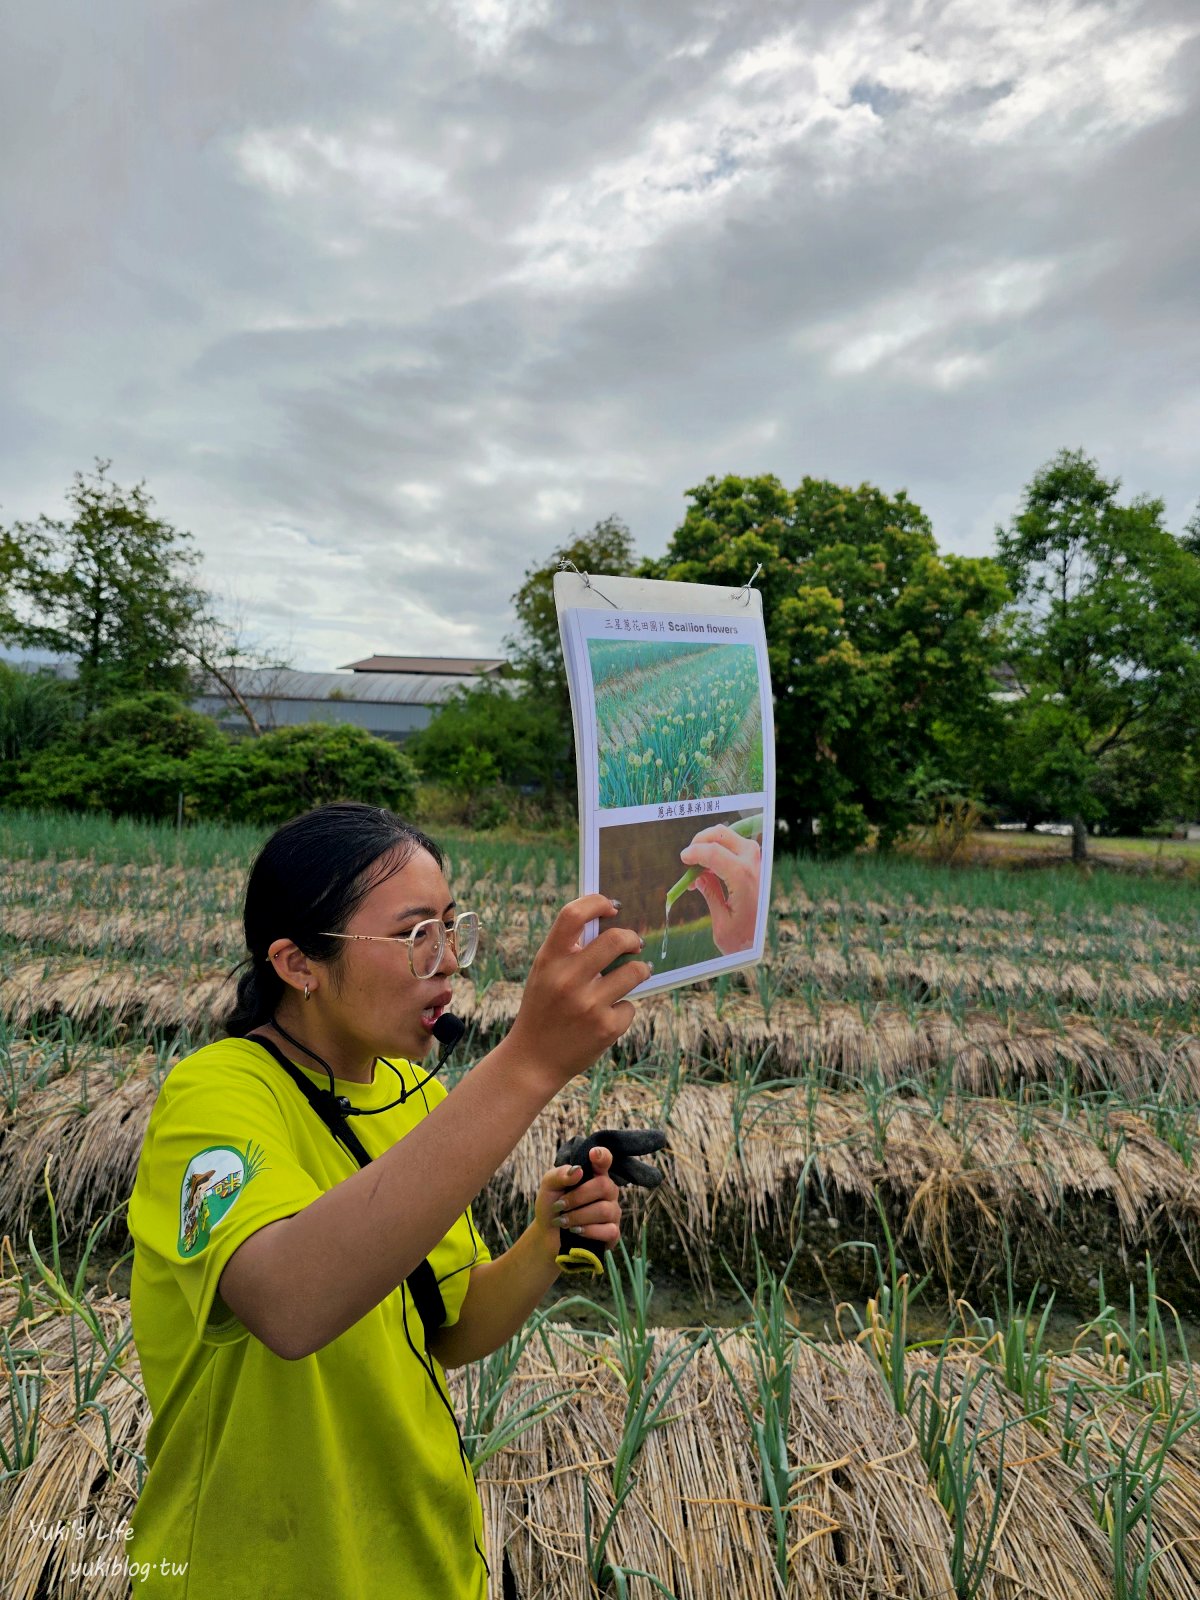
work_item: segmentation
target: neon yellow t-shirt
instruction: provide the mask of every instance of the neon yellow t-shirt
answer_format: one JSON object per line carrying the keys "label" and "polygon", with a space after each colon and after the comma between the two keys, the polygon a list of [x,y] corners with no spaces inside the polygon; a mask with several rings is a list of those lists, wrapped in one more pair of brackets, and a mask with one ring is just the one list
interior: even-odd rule
{"label": "neon yellow t-shirt", "polygon": [[[134,1515],[128,1550],[135,1594],[158,1600],[295,1600],[484,1599],[487,1590],[481,1505],[445,1403],[445,1372],[426,1351],[423,1327],[408,1288],[403,1285],[323,1349],[295,1362],[280,1358],[235,1319],[216,1291],[220,1275],[237,1246],[266,1223],[293,1214],[359,1169],[280,1066],[253,1040],[226,1039],[198,1050],[169,1072],[150,1117],[128,1214],[135,1246],[131,1295],[133,1331],[153,1418],[146,1449],[148,1472]],[[467,1209],[429,1256],[451,1324],[457,1320],[474,1264],[491,1259]],[[389,1111],[348,1120],[369,1154],[378,1158],[446,1095],[435,1080]],[[394,1072],[377,1062],[371,1085],[337,1079],[338,1092],[365,1109],[386,1105],[401,1092]],[[426,1069],[396,1061],[406,1087],[416,1086]],[[318,1087],[329,1087],[326,1073],[303,1068]]]}

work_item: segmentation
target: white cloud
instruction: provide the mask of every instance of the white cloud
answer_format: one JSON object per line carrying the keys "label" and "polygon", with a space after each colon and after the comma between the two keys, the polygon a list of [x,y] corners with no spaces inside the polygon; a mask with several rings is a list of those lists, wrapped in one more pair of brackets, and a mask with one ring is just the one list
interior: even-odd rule
{"label": "white cloud", "polygon": [[538,491],[534,495],[531,508],[533,518],[542,524],[563,523],[579,513],[584,503],[582,494],[574,490],[552,488]]}
{"label": "white cloud", "polygon": [[934,360],[928,371],[929,379],[935,387],[945,390],[955,390],[966,384],[980,380],[988,374],[991,363],[983,355],[972,352],[958,352],[948,354]]}
{"label": "white cloud", "polygon": [[[548,192],[536,217],[515,236],[525,255],[514,280],[562,292],[622,284],[637,271],[639,255],[701,220],[715,228],[732,212],[767,206],[783,186],[799,180],[825,193],[873,176],[885,165],[896,183],[925,181],[931,149],[1038,142],[1061,165],[1075,145],[1120,137],[1178,110],[1184,93],[1170,71],[1187,42],[1200,34],[1200,22],[1138,28],[1135,4],[1080,4],[1075,0],[1013,0],[1001,7],[957,0],[934,12],[919,0],[905,7],[877,3],[861,7],[822,35],[804,22],[746,49],[713,73],[681,109],[673,105],[649,124],[635,148],[615,158],[602,155],[585,175]],[[883,96],[889,107],[882,116],[871,102]]]}
{"label": "white cloud", "polygon": [[825,354],[831,373],[840,376],[861,376],[888,363],[901,362],[907,378],[948,390],[985,375],[991,363],[983,352],[955,346],[1002,323],[1020,321],[1058,292],[1076,293],[1103,265],[1103,258],[1078,251],[1053,259],[1028,259],[931,275],[925,282],[846,316],[804,331],[800,343]]}
{"label": "white cloud", "polygon": [[412,214],[445,204],[447,173],[406,149],[402,131],[385,119],[376,119],[367,125],[339,134],[304,126],[253,129],[236,142],[233,157],[247,180],[286,200],[320,193],[345,199],[348,190],[362,208],[364,220],[378,221],[394,210]]}
{"label": "white cloud", "polygon": [[420,510],[428,510],[438,505],[444,499],[445,491],[442,486],[432,483],[408,481],[397,484],[397,493]]}
{"label": "white cloud", "polygon": [[453,24],[464,40],[483,56],[499,56],[521,32],[539,26],[552,12],[552,0],[449,0],[448,12]]}

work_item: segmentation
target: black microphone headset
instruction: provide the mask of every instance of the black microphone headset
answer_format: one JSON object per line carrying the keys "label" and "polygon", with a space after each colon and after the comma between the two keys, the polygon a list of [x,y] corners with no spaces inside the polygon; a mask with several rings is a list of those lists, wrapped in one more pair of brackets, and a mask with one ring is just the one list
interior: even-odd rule
{"label": "black microphone headset", "polygon": [[459,1017],[447,1011],[442,1013],[433,1025],[432,1032],[441,1047],[437,1066],[410,1089],[404,1085],[402,1076],[393,1063],[385,1058],[377,1057],[390,1067],[401,1083],[401,1092],[398,1098],[384,1106],[369,1109],[353,1106],[348,1098],[335,1092],[333,1070],[325,1060],[288,1032],[273,1015],[270,1025],[294,1046],[317,1062],[327,1072],[329,1079],[329,1091],[340,1114],[344,1116],[379,1114],[405,1102],[409,1095],[418,1091],[441,1071],[466,1030],[466,1023]]}

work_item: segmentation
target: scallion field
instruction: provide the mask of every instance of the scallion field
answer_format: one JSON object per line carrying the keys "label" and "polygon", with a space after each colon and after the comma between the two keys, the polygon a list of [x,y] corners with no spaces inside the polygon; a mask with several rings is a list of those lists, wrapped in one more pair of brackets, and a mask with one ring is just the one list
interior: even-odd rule
{"label": "scallion field", "polygon": [[[483,1499],[490,1550],[507,1549],[522,1596],[794,1597],[812,1600],[1191,1600],[1200,1594],[1200,1394],[1189,1359],[1200,1319],[1200,882],[1149,874],[939,867],[904,856],[777,862],[768,960],[757,969],[645,1001],[621,1045],[548,1107],[474,1206],[494,1252],[527,1223],[539,1180],[563,1136],[601,1127],[662,1126],[670,1135],[662,1189],[625,1195],[625,1244],[603,1282],[564,1281],[506,1349],[449,1377]],[[239,900],[257,832],[0,815],[0,1339],[0,1593],[8,1600],[124,1595],[120,1579],[69,1576],[81,1546],[26,1538],[30,1522],[84,1521],[83,1548],[132,1510],[143,1476],[147,1412],[129,1326],[125,1210],[147,1117],[172,1062],[213,1035],[240,952]],[[481,912],[485,933],[476,968],[456,980],[455,1007],[470,1027],[449,1074],[465,1072],[512,1023],[530,959],[576,879],[567,845],[446,838],[458,903]]]}

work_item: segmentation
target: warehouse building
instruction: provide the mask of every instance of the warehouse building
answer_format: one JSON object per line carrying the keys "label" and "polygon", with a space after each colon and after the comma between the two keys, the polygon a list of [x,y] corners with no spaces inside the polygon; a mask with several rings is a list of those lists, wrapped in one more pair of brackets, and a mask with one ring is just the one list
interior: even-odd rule
{"label": "warehouse building", "polygon": [[[429,723],[438,707],[460,689],[503,674],[506,664],[502,658],[418,657],[375,655],[332,672],[308,672],[289,668],[240,670],[234,685],[263,730],[310,722],[350,723],[399,744]],[[249,724],[230,690],[213,681],[193,702],[196,709],[210,714],[230,733],[247,733]]]}

